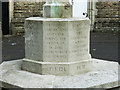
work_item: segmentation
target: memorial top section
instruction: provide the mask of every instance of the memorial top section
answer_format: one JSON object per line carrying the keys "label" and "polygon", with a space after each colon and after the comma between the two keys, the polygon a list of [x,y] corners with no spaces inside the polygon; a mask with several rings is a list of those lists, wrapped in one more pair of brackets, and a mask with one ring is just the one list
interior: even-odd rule
{"label": "memorial top section", "polygon": [[71,18],[72,16],[72,6],[69,2],[69,0],[46,0],[46,2],[43,7],[43,17],[46,18]]}

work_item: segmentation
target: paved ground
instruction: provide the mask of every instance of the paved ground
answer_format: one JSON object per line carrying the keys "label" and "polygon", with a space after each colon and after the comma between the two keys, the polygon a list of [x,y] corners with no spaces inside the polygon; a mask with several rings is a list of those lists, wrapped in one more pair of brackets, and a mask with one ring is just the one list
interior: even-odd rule
{"label": "paved ground", "polygon": [[2,54],[3,60],[9,60],[20,59],[25,57],[25,52],[24,54],[25,49],[24,48],[25,46],[24,41],[24,37],[22,36],[11,36],[13,37],[9,36],[10,37],[3,37],[3,45],[1,46],[3,46],[2,50],[3,56]]}
{"label": "paved ground", "polygon": [[91,53],[94,58],[103,59],[111,60],[114,61],[118,61],[119,59],[119,52],[118,51],[120,50],[119,46],[120,44],[120,40],[119,42],[120,35],[117,34],[119,33],[113,34],[115,33],[98,33],[94,32],[92,33],[91,34],[91,41],[90,46],[91,44],[91,50],[90,48]]}
{"label": "paved ground", "polygon": [[[64,88],[111,88],[118,87],[118,63],[105,61],[100,60],[96,59],[92,59],[93,63],[93,65],[90,72],[82,74],[69,76],[63,76],[45,75],[40,75],[20,70],[21,68],[22,61],[20,60],[9,62],[5,62],[1,65],[0,70],[0,74],[2,74],[2,77],[0,77],[0,82],[2,79],[3,83],[3,87],[5,86],[10,88],[12,84],[12,88],[13,87],[17,86],[15,87],[30,88]],[[89,89],[92,90],[94,89]]]}
{"label": "paved ground", "polygon": [[[113,61],[118,61],[118,44],[120,44],[120,42],[118,42],[118,34],[108,33],[92,32],[91,35],[90,51],[90,52],[93,58],[103,59]],[[3,50],[2,48],[3,54],[3,59],[4,61],[8,60],[12,60],[24,58],[25,57],[25,53],[24,49],[25,51],[24,45],[25,47],[24,38],[23,36],[10,36],[8,37],[3,37]]]}

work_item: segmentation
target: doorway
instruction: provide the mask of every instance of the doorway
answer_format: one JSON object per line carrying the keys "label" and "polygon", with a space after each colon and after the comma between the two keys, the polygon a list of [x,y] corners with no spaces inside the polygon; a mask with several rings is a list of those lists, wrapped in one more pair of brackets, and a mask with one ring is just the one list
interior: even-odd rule
{"label": "doorway", "polygon": [[9,33],[9,2],[0,2],[1,6],[2,7],[0,7],[2,11],[0,12],[2,13],[1,16],[2,27],[2,31],[3,35],[8,35]]}

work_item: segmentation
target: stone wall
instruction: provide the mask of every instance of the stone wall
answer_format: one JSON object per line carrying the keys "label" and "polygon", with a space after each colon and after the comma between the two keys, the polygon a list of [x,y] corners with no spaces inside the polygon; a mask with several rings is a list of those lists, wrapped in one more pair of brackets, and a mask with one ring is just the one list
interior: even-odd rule
{"label": "stone wall", "polygon": [[[108,1],[110,2],[98,2],[96,3],[97,15],[95,15],[95,24],[93,21],[93,24],[94,28],[93,26],[94,31],[100,31],[104,32],[109,31],[118,31],[119,29],[119,22],[120,24],[119,17],[120,19],[119,12],[120,9],[119,8],[120,0],[119,2],[115,1],[117,2],[110,1],[112,2]],[[43,9],[42,7],[45,2],[35,2],[31,1],[33,2],[14,2],[14,5],[13,16],[11,20],[10,26],[11,30],[11,33],[14,35],[18,35],[24,33],[24,24],[25,18],[32,17],[39,17],[39,16],[41,17],[43,13]],[[91,20],[93,20],[92,18]]]}
{"label": "stone wall", "polygon": [[94,30],[96,31],[100,31],[104,32],[109,31],[115,31],[115,32],[119,30],[120,30],[119,23],[120,23],[119,18],[120,18],[119,13],[120,8],[119,10],[120,2],[120,1],[118,2],[119,1],[112,2],[114,1],[110,1],[108,2],[97,2],[96,5],[96,9],[98,9],[97,16],[96,14],[95,19]]}
{"label": "stone wall", "polygon": [[14,3],[13,18],[11,20],[11,26],[10,24],[11,29],[11,33],[14,35],[18,35],[24,33],[24,22],[26,18],[31,17],[39,17],[40,16],[41,18],[43,11],[42,13],[43,9],[42,11],[43,8],[42,7],[45,2],[23,2],[17,1],[15,2]]}

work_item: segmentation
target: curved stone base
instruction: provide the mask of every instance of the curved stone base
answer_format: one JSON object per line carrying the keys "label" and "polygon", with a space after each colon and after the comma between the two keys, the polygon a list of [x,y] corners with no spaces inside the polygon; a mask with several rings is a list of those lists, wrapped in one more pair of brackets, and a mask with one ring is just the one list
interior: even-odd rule
{"label": "curved stone base", "polygon": [[21,70],[21,68],[22,60],[17,60],[13,61],[3,62],[0,66],[0,82],[1,87],[8,88],[106,88],[106,89],[110,88],[119,87],[120,85],[120,78],[118,78],[118,70],[119,66],[117,62],[112,62],[95,59],[92,59],[93,62],[91,63],[93,64],[92,69],[90,72],[82,74],[71,76],[61,76],[47,75],[43,75],[32,73],[25,71]]}

